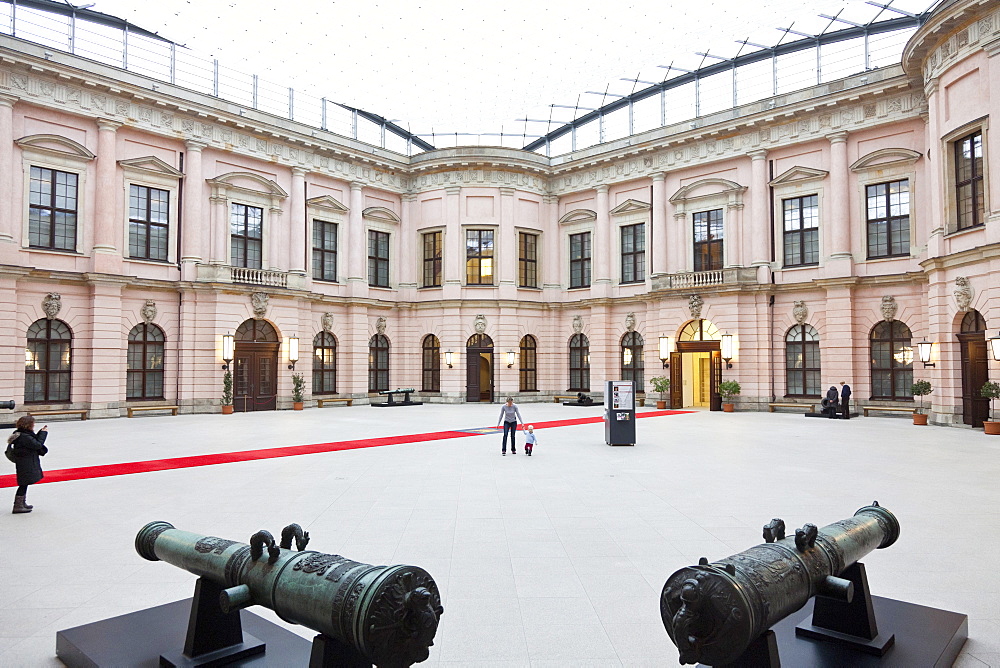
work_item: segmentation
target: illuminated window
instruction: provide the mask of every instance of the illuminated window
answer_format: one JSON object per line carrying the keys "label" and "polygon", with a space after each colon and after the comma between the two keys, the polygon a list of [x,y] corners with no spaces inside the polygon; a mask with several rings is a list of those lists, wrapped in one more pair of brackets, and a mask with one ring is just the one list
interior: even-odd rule
{"label": "illuminated window", "polygon": [[914,355],[911,340],[911,330],[901,321],[882,321],[873,328],[870,336],[872,393],[872,399],[912,400],[912,386],[913,380],[912,363]]}
{"label": "illuminated window", "polygon": [[632,331],[625,334],[621,340],[621,379],[634,381],[637,393],[644,393],[644,361],[643,352],[644,342],[643,338],[638,332]]}
{"label": "illuminated window", "polygon": [[321,332],[314,337],[313,346],[312,395],[333,394],[337,392],[337,366],[336,361],[337,341],[333,334],[326,332]]}
{"label": "illuminated window", "polygon": [[494,267],[494,230],[466,230],[466,253],[467,257],[466,266],[466,284],[471,285],[493,285]]}
{"label": "illuminated window", "polygon": [[27,341],[25,361],[25,403],[64,402],[70,401],[72,334],[68,326],[60,320],[41,319],[33,323],[27,330]]}

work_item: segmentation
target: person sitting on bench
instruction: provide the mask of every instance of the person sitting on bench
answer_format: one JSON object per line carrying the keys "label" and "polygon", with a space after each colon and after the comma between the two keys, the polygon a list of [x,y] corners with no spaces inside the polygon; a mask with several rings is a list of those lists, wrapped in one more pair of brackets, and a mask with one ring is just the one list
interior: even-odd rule
{"label": "person sitting on bench", "polygon": [[829,418],[835,418],[839,408],[839,392],[835,386],[831,386],[827,392],[825,398],[821,401],[822,408],[821,412]]}
{"label": "person sitting on bench", "polygon": [[588,395],[581,392],[577,393],[577,404],[582,405],[591,405],[594,403],[592,398]]}

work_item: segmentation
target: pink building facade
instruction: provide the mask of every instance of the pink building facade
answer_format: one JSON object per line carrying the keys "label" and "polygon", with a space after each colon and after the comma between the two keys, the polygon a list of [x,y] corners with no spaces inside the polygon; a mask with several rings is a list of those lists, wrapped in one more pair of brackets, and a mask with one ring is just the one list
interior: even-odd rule
{"label": "pink building facade", "polygon": [[[1000,259],[1000,185],[986,169],[1000,144],[989,131],[994,92],[1000,90],[1000,5],[965,0],[943,5],[907,44],[902,63],[556,157],[505,148],[459,147],[404,156],[99,64],[0,35],[0,303],[7,325],[0,329],[0,370],[6,399],[37,409],[88,409],[92,417],[122,416],[130,406],[176,405],[184,412],[218,412],[222,392],[223,336],[235,335],[236,410],[290,408],[293,372],[305,375],[307,406],[324,397],[376,400],[378,390],[413,386],[424,401],[550,400],[555,395],[602,391],[604,380],[633,378],[649,393],[651,376],[670,376],[672,406],[718,406],[719,379],[739,381],[738,409],[762,410],[774,402],[814,403],[841,379],[852,384],[856,405],[913,406],[912,381],[930,380],[933,423],[980,425],[988,409],[977,390],[999,368],[988,351],[986,329],[1000,329],[1000,308],[993,305]],[[720,336],[732,333],[735,351],[723,361]],[[930,367],[919,360],[918,342],[931,343]]]}

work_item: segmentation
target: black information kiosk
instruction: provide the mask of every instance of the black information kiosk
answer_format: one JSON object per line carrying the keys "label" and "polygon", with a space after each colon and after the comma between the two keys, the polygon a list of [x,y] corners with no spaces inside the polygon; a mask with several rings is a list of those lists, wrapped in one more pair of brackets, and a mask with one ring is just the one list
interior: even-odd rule
{"label": "black information kiosk", "polygon": [[633,381],[605,381],[605,424],[606,444],[611,445],[634,445],[636,441],[635,434],[635,389]]}

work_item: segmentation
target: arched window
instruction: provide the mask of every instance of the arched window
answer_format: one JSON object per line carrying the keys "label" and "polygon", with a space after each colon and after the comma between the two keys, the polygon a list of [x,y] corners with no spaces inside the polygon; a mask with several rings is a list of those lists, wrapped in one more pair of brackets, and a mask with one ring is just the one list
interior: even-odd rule
{"label": "arched window", "polygon": [[621,340],[621,379],[634,381],[636,393],[644,393],[644,379],[643,338],[638,332],[632,331],[625,334]]}
{"label": "arched window", "polygon": [[424,337],[422,344],[422,385],[421,390],[427,392],[440,392],[440,344],[439,339],[435,336],[430,334]]}
{"label": "arched window", "polygon": [[704,319],[696,319],[688,322],[678,336],[678,341],[701,341],[720,340],[721,336],[719,330],[711,321]]}
{"label": "arched window", "polygon": [[369,347],[369,392],[389,391],[389,341],[384,335],[378,334],[370,338]]}
{"label": "arched window", "polygon": [[978,310],[970,310],[963,318],[961,325],[960,333],[972,333],[985,332],[986,328],[986,321]]}
{"label": "arched window", "polygon": [[569,391],[590,392],[589,340],[585,335],[579,333],[572,336],[569,343],[570,369],[570,376]]}
{"label": "arched window", "polygon": [[240,342],[260,342],[277,343],[279,340],[277,330],[268,322],[265,320],[250,319],[243,322],[237,329],[235,335],[235,341]]}
{"label": "arched window", "polygon": [[809,324],[791,326],[786,335],[786,396],[803,396],[812,397],[819,396],[821,392],[819,337],[817,330]]}
{"label": "arched window", "polygon": [[526,335],[520,341],[519,391],[537,391],[537,346],[535,338],[530,335]]}
{"label": "arched window", "polygon": [[70,397],[72,333],[67,325],[59,320],[41,319],[32,324],[27,331],[27,342],[25,364],[25,403],[68,402]]}
{"label": "arched window", "polygon": [[163,399],[164,349],[165,335],[157,325],[142,323],[133,327],[128,336],[127,361],[127,383],[126,396],[127,400],[140,400]]}
{"label": "arched window", "polygon": [[337,341],[333,334],[324,331],[314,336],[313,345],[312,395],[334,394],[337,390],[336,385],[337,378],[336,357]]}
{"label": "arched window", "polygon": [[911,344],[911,330],[901,321],[882,321],[873,328],[871,334],[871,378],[873,399],[912,400],[912,391],[913,375],[912,371],[913,351]]}

